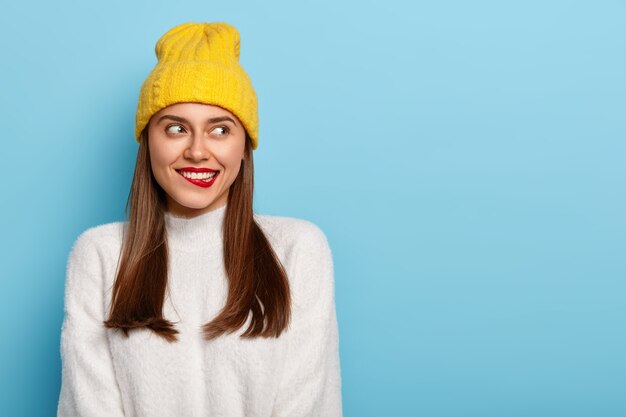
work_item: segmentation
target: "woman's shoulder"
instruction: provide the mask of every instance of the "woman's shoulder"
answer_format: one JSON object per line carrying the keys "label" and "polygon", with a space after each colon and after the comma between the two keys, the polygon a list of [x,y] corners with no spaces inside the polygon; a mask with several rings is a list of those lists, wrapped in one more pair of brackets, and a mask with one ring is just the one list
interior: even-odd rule
{"label": "woman's shoulder", "polygon": [[[299,311],[314,310],[321,308],[320,306],[333,300],[334,274],[333,255],[326,236],[322,228],[312,221],[300,218],[272,215],[257,215],[258,222],[275,249],[279,249],[277,252],[287,269],[294,302]],[[326,300],[321,304],[316,304],[316,300]]]}
{"label": "woman's shoulder", "polygon": [[97,248],[117,248],[122,244],[124,229],[128,223],[126,222],[119,221],[96,225],[88,228],[79,233],[73,244],[73,249],[79,248],[86,245],[93,246]]}
{"label": "woman's shoulder", "polygon": [[82,292],[86,294],[93,293],[90,289],[84,290],[100,280],[106,273],[107,278],[118,261],[121,247],[124,227],[124,222],[111,222],[90,227],[84,230],[75,238],[68,255],[66,268],[67,278],[67,293],[76,294]]}
{"label": "woman's shoulder", "polygon": [[255,218],[262,229],[268,235],[276,242],[284,246],[290,246],[302,243],[327,245],[327,238],[322,228],[312,221],[301,218],[277,215],[263,214],[255,213]]}

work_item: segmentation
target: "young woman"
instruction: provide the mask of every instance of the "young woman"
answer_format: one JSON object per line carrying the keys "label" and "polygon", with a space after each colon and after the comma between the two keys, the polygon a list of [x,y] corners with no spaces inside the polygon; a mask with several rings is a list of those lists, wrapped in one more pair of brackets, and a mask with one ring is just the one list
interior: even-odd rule
{"label": "young woman", "polygon": [[170,29],[156,44],[157,65],[142,85],[136,116],[135,136],[140,146],[129,199],[128,221],[105,224],[87,229],[77,238],[68,259],[65,293],[65,315],[61,334],[62,380],[57,416],[124,416],[329,417],[342,415],[341,384],[332,256],[325,234],[313,223],[302,219],[253,213],[253,151],[258,145],[257,97],[249,78],[239,63],[239,33],[232,25],[221,23],[186,23]]}

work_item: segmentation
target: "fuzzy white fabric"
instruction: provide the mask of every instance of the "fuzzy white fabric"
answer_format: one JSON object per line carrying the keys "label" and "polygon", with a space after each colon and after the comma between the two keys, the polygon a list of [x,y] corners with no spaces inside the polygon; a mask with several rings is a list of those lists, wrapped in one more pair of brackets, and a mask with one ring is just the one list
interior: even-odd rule
{"label": "fuzzy white fabric", "polygon": [[57,416],[110,417],[205,417],[292,417],[305,416],[328,417],[342,416],[341,382],[332,254],[326,236],[318,226],[308,220],[254,213],[255,217],[287,271],[292,293],[292,323],[279,338],[258,338],[247,340],[239,337],[247,328],[251,318],[236,332],[208,341],[202,339],[201,326],[216,316],[225,304],[228,287],[222,257],[222,227],[226,205],[192,218],[178,217],[165,213],[169,255],[168,291],[164,305],[164,317],[177,323],[179,342],[169,343],[148,329],[134,329],[127,339],[121,331],[105,328],[102,323],[108,316],[112,288],[120,255],[125,222],[108,223],[87,229],[76,240],[68,257],[65,293],[65,313],[61,334],[62,380]]}

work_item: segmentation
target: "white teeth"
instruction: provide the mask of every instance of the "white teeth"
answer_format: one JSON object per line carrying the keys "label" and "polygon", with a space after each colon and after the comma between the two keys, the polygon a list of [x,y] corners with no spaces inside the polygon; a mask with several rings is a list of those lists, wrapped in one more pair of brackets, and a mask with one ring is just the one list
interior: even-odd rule
{"label": "white teeth", "polygon": [[213,172],[209,173],[207,172],[199,173],[193,172],[179,171],[184,177],[194,179],[209,180],[213,178],[216,174],[218,172]]}

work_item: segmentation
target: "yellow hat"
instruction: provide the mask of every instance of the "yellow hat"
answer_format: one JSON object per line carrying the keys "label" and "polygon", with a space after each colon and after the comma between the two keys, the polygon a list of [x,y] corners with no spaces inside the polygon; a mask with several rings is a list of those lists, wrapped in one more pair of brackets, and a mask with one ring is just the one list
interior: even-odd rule
{"label": "yellow hat", "polygon": [[224,22],[206,23],[196,23],[190,22],[173,27],[156,42],[155,51],[158,62],[141,87],[135,121],[135,136],[138,143],[141,133],[153,114],[165,107],[178,102],[197,102],[216,105],[226,109],[238,117],[252,140],[252,148],[256,149],[258,145],[258,111],[257,96],[248,75],[239,63],[240,37],[238,30],[233,26]]}

